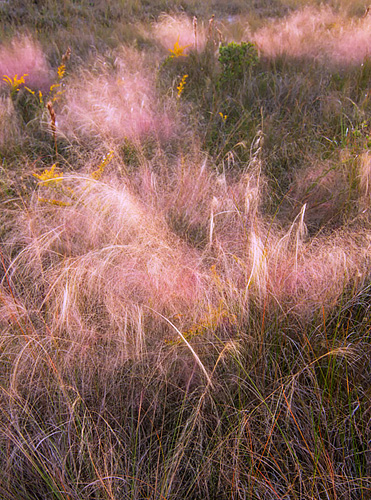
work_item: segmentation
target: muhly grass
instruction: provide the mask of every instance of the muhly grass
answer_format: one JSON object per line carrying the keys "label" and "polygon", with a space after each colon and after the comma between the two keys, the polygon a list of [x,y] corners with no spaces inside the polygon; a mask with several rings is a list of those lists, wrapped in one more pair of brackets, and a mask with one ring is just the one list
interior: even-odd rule
{"label": "muhly grass", "polygon": [[87,137],[102,136],[113,138],[134,140],[144,138],[151,135],[160,140],[168,139],[175,131],[174,113],[163,106],[156,95],[154,79],[149,70],[144,68],[144,57],[136,50],[124,49],[119,53],[114,55],[114,68],[109,68],[107,61],[96,61],[92,71],[82,70],[76,78],[69,82],[65,95],[66,104],[60,117],[60,130],[68,136],[79,134]]}
{"label": "muhly grass", "polygon": [[25,75],[26,84],[33,88],[42,89],[46,88],[50,82],[50,69],[45,56],[39,44],[34,39],[29,36],[20,36],[12,38],[10,41],[0,45],[0,75],[1,79],[0,86],[4,88],[5,84],[2,77],[6,75],[12,79],[16,74],[19,77]]}
{"label": "muhly grass", "polygon": [[[367,299],[370,262],[370,234],[366,228],[340,231],[332,235],[306,240],[303,209],[287,231],[271,224],[259,210],[259,169],[234,180],[213,173],[206,159],[183,158],[174,165],[169,184],[153,171],[118,179],[110,176],[98,181],[84,175],[65,175],[53,184],[42,183],[28,206],[7,217],[8,231],[3,243],[3,274],[1,298],[3,385],[2,446],[8,479],[2,475],[3,498],[34,498],[37,490],[42,498],[118,498],[122,496],[160,498],[195,498],[206,492],[212,498],[226,498],[234,492],[250,497],[280,498],[293,489],[301,497],[321,496],[323,488],[339,495],[369,490],[364,462],[357,458],[365,445],[361,437],[366,432],[356,410],[367,403],[367,396],[356,385],[356,378],[365,376],[363,344],[369,327]],[[143,181],[152,176],[152,194]],[[335,451],[341,442],[347,456]],[[52,199],[65,200],[66,206],[54,204]],[[182,190],[188,193],[188,204],[182,198]],[[186,186],[193,178],[193,194]]]}
{"label": "muhly grass", "polygon": [[193,21],[189,16],[176,16],[163,15],[159,19],[153,26],[153,36],[163,47],[169,51],[167,55],[170,55],[170,51],[177,42],[182,47],[184,47],[184,54],[187,55],[192,50],[202,50],[205,46],[207,39],[207,31],[203,24],[198,23],[197,18],[193,17]]}
{"label": "muhly grass", "polygon": [[371,29],[371,17],[368,12],[361,18],[350,19],[347,15],[336,12],[329,7],[324,6],[320,8],[306,7],[290,14],[285,19],[275,20],[253,33],[253,39],[264,54],[268,56],[284,55],[297,58],[314,57],[318,59],[324,59],[332,64],[361,64],[370,53]]}
{"label": "muhly grass", "polygon": [[[238,499],[368,499],[371,491],[370,432],[370,391],[371,267],[369,122],[355,92],[346,94],[355,81],[347,72],[355,57],[335,56],[331,44],[341,31],[356,30],[365,48],[368,39],[366,18],[351,20],[330,10],[307,8],[276,21],[269,20],[254,35],[271,59],[244,76],[232,96],[227,84],[222,95],[215,84],[211,110],[197,110],[197,93],[186,93],[197,71],[200,79],[218,78],[216,35],[203,54],[202,36],[207,40],[207,23],[197,22],[197,55],[192,18],[161,17],[147,29],[167,49],[194,43],[188,52],[163,64],[164,53],[154,46],[117,48],[67,75],[63,94],[55,105],[55,130],[38,139],[45,145],[41,153],[28,146],[18,157],[8,154],[14,144],[32,143],[35,123],[51,121],[44,109],[33,121],[21,120],[17,97],[5,93],[0,104],[1,189],[0,252],[0,498],[5,500]],[[324,86],[316,85],[320,68],[309,65],[303,77],[300,60],[273,70],[277,55],[293,50],[287,55],[317,59],[321,50],[343,67],[344,95],[352,96],[354,112],[336,134],[323,138],[334,100],[339,114],[346,114],[339,90],[323,97]],[[299,133],[310,148],[280,186],[285,163],[274,168],[272,159],[288,157],[289,132]],[[155,78],[184,75],[182,63],[192,70],[180,98],[171,87],[163,93]],[[246,112],[245,97],[261,107],[259,118],[231,122],[236,108]],[[280,53],[270,52],[272,31],[281,25]],[[218,127],[219,148],[204,145],[212,126]],[[326,113],[311,115],[305,109],[326,98]],[[202,65],[211,58],[214,73]],[[328,148],[315,149],[321,139]]]}

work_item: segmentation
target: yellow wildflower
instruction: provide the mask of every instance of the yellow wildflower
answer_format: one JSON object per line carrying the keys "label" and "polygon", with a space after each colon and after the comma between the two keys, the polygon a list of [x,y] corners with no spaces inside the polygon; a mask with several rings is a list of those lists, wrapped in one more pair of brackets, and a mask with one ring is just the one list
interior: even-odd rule
{"label": "yellow wildflower", "polygon": [[65,73],[66,68],[64,64],[62,63],[58,68],[58,78],[59,80],[62,79]]}
{"label": "yellow wildflower", "polygon": [[56,83],[56,84],[51,85],[50,90],[50,92],[53,92],[55,89],[60,87],[60,83]]}
{"label": "yellow wildflower", "polygon": [[184,52],[185,49],[191,45],[181,46],[179,44],[179,35],[174,45],[173,49],[167,49],[171,52],[171,56],[169,57],[174,57],[187,56]]}
{"label": "yellow wildflower", "polygon": [[93,172],[92,171],[91,177],[95,180],[99,180],[103,173],[105,169],[108,164],[112,159],[114,155],[114,153],[115,152],[111,151],[106,155],[108,156],[104,157],[103,162],[99,165],[97,170]]}
{"label": "yellow wildflower", "polygon": [[178,94],[177,92],[177,97],[179,98],[184,90],[185,85],[187,77],[190,75],[186,74],[182,77],[182,79],[178,86],[177,85]]}
{"label": "yellow wildflower", "polygon": [[55,173],[56,165],[57,164],[53,164],[51,168],[48,170],[47,168],[42,174],[38,174],[34,173],[33,176],[39,179],[39,184],[44,183],[48,183],[48,185],[57,184],[61,182],[63,176],[63,172],[61,173]]}
{"label": "yellow wildflower", "polygon": [[3,81],[4,81],[8,84],[11,89],[12,94],[16,92],[19,92],[19,87],[23,84],[25,83],[25,77],[29,75],[27,74],[23,74],[19,79],[17,74],[15,74],[13,78],[11,78],[7,75],[3,75]]}
{"label": "yellow wildflower", "polygon": [[224,123],[225,123],[227,119],[227,115],[225,115],[221,112],[219,112],[219,116],[220,116],[223,122]]}

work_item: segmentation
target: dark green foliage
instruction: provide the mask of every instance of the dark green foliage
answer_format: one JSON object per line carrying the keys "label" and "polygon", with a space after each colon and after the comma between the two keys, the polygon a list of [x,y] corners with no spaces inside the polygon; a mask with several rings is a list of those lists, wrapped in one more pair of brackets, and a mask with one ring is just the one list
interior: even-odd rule
{"label": "dark green foliage", "polygon": [[258,61],[258,53],[255,45],[249,42],[242,42],[239,44],[232,42],[226,45],[222,45],[219,49],[219,57],[218,59],[221,65],[221,73],[218,87],[224,90],[232,90],[242,83],[249,69],[256,65]]}

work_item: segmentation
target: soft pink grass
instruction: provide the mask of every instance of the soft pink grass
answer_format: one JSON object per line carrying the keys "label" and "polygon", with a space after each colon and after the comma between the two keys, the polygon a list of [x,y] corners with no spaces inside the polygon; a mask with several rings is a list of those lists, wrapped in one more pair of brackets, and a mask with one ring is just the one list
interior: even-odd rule
{"label": "soft pink grass", "polygon": [[26,74],[25,79],[25,84],[35,90],[45,89],[50,84],[50,69],[48,65],[44,54],[39,44],[30,37],[26,36],[12,38],[11,42],[0,45],[0,86],[4,86],[3,78],[4,74],[13,79],[16,74],[19,77]]}
{"label": "soft pink grass", "polygon": [[324,6],[320,8],[306,7],[291,14],[282,20],[273,20],[253,34],[253,39],[263,54],[272,57],[283,55],[300,58],[309,57],[336,64],[361,64],[365,58],[370,56],[371,38],[371,16],[367,15],[360,19],[350,19],[344,15],[335,12],[328,7]]}
{"label": "soft pink grass", "polygon": [[92,71],[84,70],[74,80],[69,82],[65,95],[66,103],[62,114],[59,118],[60,130],[69,136],[77,135],[92,136],[97,136],[122,140],[126,138],[133,140],[144,138],[151,135],[162,141],[173,135],[175,131],[174,114],[169,110],[164,109],[156,96],[155,83],[148,70],[144,70],[141,54],[128,50],[117,56],[115,63],[116,70],[113,74],[107,70],[104,63],[97,62],[97,67]]}
{"label": "soft pink grass", "polygon": [[[268,314],[299,317],[303,322],[322,312],[332,313],[349,289],[362,286],[370,271],[371,234],[367,228],[342,229],[329,235],[310,239],[305,228],[306,206],[285,229],[261,213],[260,200],[265,188],[256,156],[247,171],[238,178],[231,179],[212,170],[207,158],[200,155],[179,158],[174,165],[155,169],[145,163],[136,173],[118,180],[106,173],[100,182],[81,175],[64,176],[63,184],[71,189],[63,192],[40,185],[40,198],[69,202],[66,207],[34,198],[30,206],[18,213],[7,233],[6,249],[20,249],[8,266],[7,276],[17,302],[8,294],[3,301],[3,321],[21,317],[25,310],[44,314],[48,332],[71,343],[68,355],[79,359],[88,355],[97,343],[112,344],[112,367],[129,357],[140,356],[148,344],[165,346],[166,337],[177,338],[177,333],[161,316],[168,318],[181,331],[197,331],[197,325],[219,312],[201,334],[211,335],[219,327],[229,334],[245,327],[252,305]],[[196,228],[203,237],[203,242],[191,240]],[[120,166],[117,158],[110,165],[111,172]]]}
{"label": "soft pink grass", "polygon": [[170,16],[164,14],[153,26],[153,35],[158,42],[168,51],[168,55],[170,55],[170,49],[174,49],[174,45],[177,41],[181,47],[185,47],[184,52],[186,55],[192,50],[202,50],[205,46],[207,38],[207,33],[202,23],[197,21],[196,37],[192,18],[185,16]]}

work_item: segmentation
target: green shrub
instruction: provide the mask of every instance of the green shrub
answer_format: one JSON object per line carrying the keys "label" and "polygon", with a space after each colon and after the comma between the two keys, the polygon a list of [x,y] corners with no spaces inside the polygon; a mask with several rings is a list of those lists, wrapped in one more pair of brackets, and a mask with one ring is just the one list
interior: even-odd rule
{"label": "green shrub", "polygon": [[228,89],[233,88],[242,82],[247,71],[252,67],[258,63],[258,53],[255,45],[249,42],[242,42],[239,44],[232,42],[219,48],[219,61],[222,67],[222,70],[219,81],[219,87]]}

